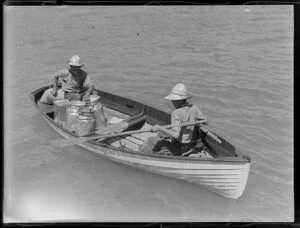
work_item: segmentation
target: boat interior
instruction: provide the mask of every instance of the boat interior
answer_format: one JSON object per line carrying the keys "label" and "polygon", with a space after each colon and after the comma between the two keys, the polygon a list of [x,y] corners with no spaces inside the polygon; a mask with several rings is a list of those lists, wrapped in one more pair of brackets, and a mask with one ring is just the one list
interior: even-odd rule
{"label": "boat interior", "polygon": [[[123,131],[129,131],[141,129],[149,129],[151,126],[156,124],[161,125],[167,125],[171,123],[171,114],[139,102],[126,98],[106,92],[97,90],[98,94],[101,98],[101,102],[104,106],[104,113],[109,124],[115,124],[124,120],[128,121],[128,127]],[[147,132],[143,133],[135,134],[124,136],[120,136],[101,140],[101,144],[105,143],[122,150],[128,150],[138,152],[140,147],[148,138],[157,134],[158,133]],[[223,141],[219,144],[207,135],[203,135],[202,140],[206,147],[209,148],[209,154],[212,158],[227,157],[237,157],[238,155],[234,146],[221,137],[217,136]],[[45,114],[54,121],[54,105],[40,104],[39,101],[44,91],[51,87],[45,87],[33,93],[32,98],[40,111]],[[71,136],[77,136],[74,133],[65,129]]]}

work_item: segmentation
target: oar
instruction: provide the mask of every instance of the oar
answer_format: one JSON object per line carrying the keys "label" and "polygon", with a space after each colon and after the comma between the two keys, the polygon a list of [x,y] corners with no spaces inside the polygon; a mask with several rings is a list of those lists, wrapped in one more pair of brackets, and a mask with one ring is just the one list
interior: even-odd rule
{"label": "oar", "polygon": [[127,129],[129,127],[129,123],[126,121],[122,121],[114,124],[110,124],[103,128],[101,128],[95,131],[96,134],[101,135],[105,135],[114,133],[118,133],[123,131]]}
{"label": "oar", "polygon": [[[76,137],[69,139],[58,140],[51,143],[51,144],[58,145],[60,146],[58,147],[63,147],[70,146],[83,143],[88,141],[95,140],[103,139],[108,138],[122,136],[130,135],[134,134],[143,133],[151,131],[152,128],[148,128],[150,129],[136,130],[118,133],[114,133],[105,135],[101,135],[86,137],[82,137],[76,138]],[[202,120],[200,121],[193,122],[189,122],[179,125],[168,125],[162,126],[160,127],[167,128],[172,128],[177,126],[181,127],[194,125],[198,124],[202,124],[206,122],[207,121]],[[221,143],[221,140],[216,136],[212,133],[205,129],[205,132],[211,136],[213,135],[214,139],[216,139],[217,142]]]}
{"label": "oar", "polygon": [[200,129],[209,136],[220,144],[223,142],[214,134],[202,126],[200,126]]}

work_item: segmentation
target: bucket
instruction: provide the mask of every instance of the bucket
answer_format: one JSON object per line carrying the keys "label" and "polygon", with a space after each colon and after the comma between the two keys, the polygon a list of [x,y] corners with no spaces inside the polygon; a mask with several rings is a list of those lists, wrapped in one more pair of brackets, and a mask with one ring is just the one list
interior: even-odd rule
{"label": "bucket", "polygon": [[70,104],[69,100],[65,100],[67,99],[63,100],[58,100],[54,101],[54,121],[62,125],[64,125],[67,121],[67,108]]}

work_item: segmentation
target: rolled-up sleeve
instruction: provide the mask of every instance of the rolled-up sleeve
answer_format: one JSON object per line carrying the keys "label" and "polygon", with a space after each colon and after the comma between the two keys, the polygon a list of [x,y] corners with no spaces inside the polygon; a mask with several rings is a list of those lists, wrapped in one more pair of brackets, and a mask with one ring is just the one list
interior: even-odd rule
{"label": "rolled-up sleeve", "polygon": [[57,78],[66,77],[70,74],[69,73],[67,69],[65,69],[55,72],[55,77]]}
{"label": "rolled-up sleeve", "polygon": [[93,85],[93,83],[89,75],[87,75],[83,85],[85,87],[89,87]]}
{"label": "rolled-up sleeve", "polygon": [[[179,113],[173,112],[171,116],[171,124],[174,125],[180,125],[182,124],[181,120],[180,115],[177,114]],[[178,126],[174,127],[171,129],[169,129],[179,134],[181,130],[181,127],[180,126],[176,127]]]}

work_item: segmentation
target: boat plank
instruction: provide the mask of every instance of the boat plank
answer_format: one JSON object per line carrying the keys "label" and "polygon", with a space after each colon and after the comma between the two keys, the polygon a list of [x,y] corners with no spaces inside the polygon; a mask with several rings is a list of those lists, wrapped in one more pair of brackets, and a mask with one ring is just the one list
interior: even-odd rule
{"label": "boat plank", "polygon": [[144,143],[144,140],[142,140],[138,138],[131,136],[126,136],[125,139],[127,139],[127,140],[132,142],[138,145],[140,145]]}
{"label": "boat plank", "polygon": [[127,147],[129,149],[136,151],[138,151],[138,145],[134,143],[132,143],[132,142],[128,140],[123,138],[123,139],[120,140],[120,144],[123,146]]}

